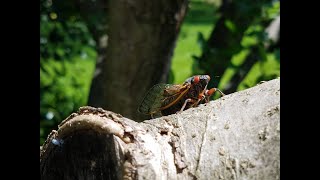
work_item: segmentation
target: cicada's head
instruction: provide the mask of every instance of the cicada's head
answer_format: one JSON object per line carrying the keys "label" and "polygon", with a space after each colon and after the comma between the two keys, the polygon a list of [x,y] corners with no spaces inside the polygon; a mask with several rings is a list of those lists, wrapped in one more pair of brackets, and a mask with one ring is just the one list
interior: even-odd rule
{"label": "cicada's head", "polygon": [[195,76],[188,78],[184,83],[184,85],[189,85],[190,88],[189,89],[186,95],[186,97],[191,98],[197,99],[207,88],[207,86],[210,80],[210,76],[208,75],[195,75]]}
{"label": "cicada's head", "polygon": [[193,76],[185,80],[185,83],[188,83],[192,85],[198,85],[204,88],[206,87],[210,80],[210,76],[208,75],[197,75]]}

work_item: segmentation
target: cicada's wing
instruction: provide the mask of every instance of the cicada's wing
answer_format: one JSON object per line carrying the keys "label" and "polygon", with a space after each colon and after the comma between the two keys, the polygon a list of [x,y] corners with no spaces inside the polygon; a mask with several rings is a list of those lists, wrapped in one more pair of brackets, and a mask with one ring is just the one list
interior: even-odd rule
{"label": "cicada's wing", "polygon": [[163,99],[164,90],[168,87],[168,84],[156,84],[149,90],[143,99],[138,109],[139,112],[145,114],[150,114],[160,109],[161,105],[161,99]]}
{"label": "cicada's wing", "polygon": [[144,98],[141,103],[138,109],[139,112],[145,114],[153,114],[162,110],[169,107],[176,102],[186,93],[189,86],[183,85],[162,84],[156,84],[149,90]]}
{"label": "cicada's wing", "polygon": [[161,110],[167,109],[168,108],[173,105],[177,102],[186,94],[190,87],[190,85],[189,84],[186,84],[182,85],[172,85],[169,87],[165,89],[164,94],[164,98],[162,100],[162,105],[160,109]]}

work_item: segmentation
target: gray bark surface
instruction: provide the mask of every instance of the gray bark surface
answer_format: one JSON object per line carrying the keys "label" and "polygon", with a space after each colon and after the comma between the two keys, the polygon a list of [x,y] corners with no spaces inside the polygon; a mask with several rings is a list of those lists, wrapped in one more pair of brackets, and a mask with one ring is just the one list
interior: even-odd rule
{"label": "gray bark surface", "polygon": [[[252,88],[231,94],[198,107],[189,109],[180,113],[138,123],[113,112],[91,107],[81,107],[78,113],[74,113],[60,124],[57,131],[52,131],[40,152],[40,174],[42,179],[240,179],[280,179],[280,79],[276,79],[258,85]],[[57,140],[64,140],[57,144]]]}

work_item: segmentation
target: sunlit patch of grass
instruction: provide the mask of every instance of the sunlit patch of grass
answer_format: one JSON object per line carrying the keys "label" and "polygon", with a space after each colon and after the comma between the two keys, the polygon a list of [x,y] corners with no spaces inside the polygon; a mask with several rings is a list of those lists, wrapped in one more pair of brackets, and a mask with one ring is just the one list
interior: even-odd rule
{"label": "sunlit patch of grass", "polygon": [[192,69],[194,62],[193,56],[200,56],[202,52],[200,46],[197,41],[198,41],[198,34],[201,32],[206,40],[208,38],[212,30],[212,28],[217,17],[215,13],[217,7],[211,3],[203,1],[190,1],[189,9],[182,26],[178,37],[177,42],[172,61],[171,68],[173,75],[173,82],[169,83],[181,83],[187,78],[193,75],[192,73]]}
{"label": "sunlit patch of grass", "polygon": [[280,77],[280,64],[277,55],[278,51],[273,53],[268,53],[265,61],[258,61],[252,68],[245,78],[239,85],[237,89],[237,91],[243,90],[249,87],[251,87],[255,85],[261,81],[266,81],[274,79],[278,77]]}
{"label": "sunlit patch of grass", "polygon": [[192,56],[200,56],[201,54],[201,49],[199,45],[197,45],[197,36],[198,32],[202,32],[206,37],[210,34],[211,25],[189,25],[189,24],[183,26],[181,31],[182,31],[179,37],[179,39],[175,50],[171,68],[172,68],[174,76],[174,83],[179,83],[183,82],[186,78],[192,75],[192,67],[194,59],[193,60]]}

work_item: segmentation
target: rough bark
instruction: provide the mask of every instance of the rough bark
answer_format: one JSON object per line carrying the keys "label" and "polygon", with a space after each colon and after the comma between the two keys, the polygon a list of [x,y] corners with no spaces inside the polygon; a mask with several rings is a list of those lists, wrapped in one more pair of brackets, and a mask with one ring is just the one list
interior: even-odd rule
{"label": "rough bark", "polygon": [[[252,88],[228,95],[195,108],[188,109],[180,114],[175,114],[138,123],[115,113],[98,108],[86,107],[81,108],[78,113],[74,113],[60,124],[58,130],[51,133],[42,148],[40,154],[40,174],[42,179],[279,179],[280,175],[280,79],[275,79]],[[63,139],[64,143],[56,145],[51,142]]]}
{"label": "rough bark", "polygon": [[88,104],[91,106],[100,107],[122,114],[137,121],[145,119],[147,117],[138,113],[137,109],[144,95],[151,86],[157,83],[166,82],[170,67],[171,59],[176,40],[187,6],[187,0],[179,0],[171,1],[163,0],[159,1],[139,0],[130,0],[132,1],[119,0],[115,1],[109,0],[107,6],[109,7],[108,16],[108,45],[106,49],[106,58],[99,65],[100,72],[96,74],[93,80]]}

